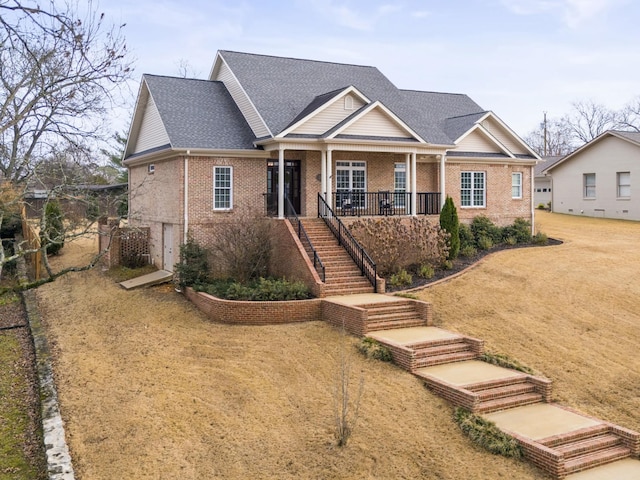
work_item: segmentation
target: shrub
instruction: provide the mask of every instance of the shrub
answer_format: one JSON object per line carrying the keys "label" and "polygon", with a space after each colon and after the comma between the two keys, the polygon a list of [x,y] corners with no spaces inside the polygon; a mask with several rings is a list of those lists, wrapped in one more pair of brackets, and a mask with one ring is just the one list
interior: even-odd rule
{"label": "shrub", "polygon": [[504,239],[504,243],[507,245],[513,246],[517,244],[517,241],[515,237],[513,236],[509,236]]}
{"label": "shrub", "polygon": [[420,266],[418,271],[418,275],[423,278],[428,279],[432,278],[435,274],[435,270],[432,266],[428,264],[425,264]]}
{"label": "shrub", "polygon": [[368,337],[364,337],[357,346],[358,351],[368,358],[370,358],[387,362],[391,362],[393,359],[392,355],[389,349],[385,346],[381,344],[377,341]]}
{"label": "shrub", "polygon": [[467,245],[461,249],[460,254],[462,256],[467,258],[475,256],[477,253],[477,249],[472,245]]}
{"label": "shrub", "polygon": [[405,270],[403,269],[398,272],[391,275],[390,280],[390,285],[396,287],[398,286],[409,285],[412,283],[413,279],[412,276]]}
{"label": "shrub", "polygon": [[458,255],[460,248],[459,221],[456,208],[451,197],[447,196],[443,207],[440,214],[440,227],[449,234],[448,245],[449,249],[448,254],[448,259],[455,259]]}
{"label": "shrub", "polygon": [[523,455],[522,449],[516,440],[498,429],[494,423],[470,412],[462,408],[458,407],[454,413],[454,420],[458,425],[465,435],[469,437],[473,442],[494,454],[520,459]]}
{"label": "shrub", "polygon": [[232,300],[255,301],[274,301],[297,300],[307,299],[312,296],[308,288],[304,283],[297,281],[292,282],[285,279],[269,279],[261,278],[245,284],[228,279],[218,280],[220,279],[212,280],[205,284],[194,285],[194,289],[204,292],[217,297]]}
{"label": "shrub", "polygon": [[386,217],[384,218],[371,218],[359,219],[350,226],[350,230],[359,243],[364,247],[376,263],[380,275],[384,276],[404,270],[408,270],[418,265],[427,264],[438,265],[447,257],[448,250],[447,243],[448,234],[425,218],[413,217],[404,221],[397,217]]}
{"label": "shrub", "polygon": [[488,250],[492,248],[494,244],[491,238],[491,237],[485,235],[481,235],[477,238],[476,242],[479,249],[484,250]]}
{"label": "shrub", "polygon": [[186,243],[180,246],[180,262],[174,266],[178,279],[178,284],[182,288],[199,284],[206,283],[209,273],[209,267],[207,259],[207,250],[201,247],[189,233]]}
{"label": "shrub", "polygon": [[485,352],[480,356],[480,360],[491,364],[523,372],[523,373],[532,374],[534,373],[532,369],[522,364],[516,360],[511,358],[504,354],[493,353]]}
{"label": "shrub", "polygon": [[517,218],[512,225],[507,226],[503,228],[503,237],[506,242],[506,238],[511,237],[515,239],[516,243],[530,243],[532,238],[531,233],[531,223],[526,220],[521,218]]}
{"label": "shrub", "polygon": [[469,225],[465,224],[460,224],[459,227],[460,247],[462,251],[466,247],[475,247],[475,242],[473,234]]}
{"label": "shrub", "polygon": [[442,269],[447,270],[451,270],[453,267],[453,262],[450,260],[444,260],[441,265]]}
{"label": "shrub", "polygon": [[546,208],[545,204],[541,203],[539,205],[538,203],[537,209],[541,210],[545,210]]}
{"label": "shrub", "polygon": [[548,239],[547,235],[541,232],[537,232],[533,238],[532,240],[534,244],[539,245],[545,245],[548,243]]}
{"label": "shrub", "polygon": [[41,246],[44,247],[48,255],[57,255],[64,245],[64,235],[63,214],[58,201],[51,200],[46,203],[43,221],[40,234]]}
{"label": "shrub", "polygon": [[500,243],[502,240],[502,229],[494,224],[489,218],[483,215],[480,215],[473,218],[471,225],[471,230],[478,248],[484,249],[480,244],[480,238],[485,237],[491,240],[492,245]]}

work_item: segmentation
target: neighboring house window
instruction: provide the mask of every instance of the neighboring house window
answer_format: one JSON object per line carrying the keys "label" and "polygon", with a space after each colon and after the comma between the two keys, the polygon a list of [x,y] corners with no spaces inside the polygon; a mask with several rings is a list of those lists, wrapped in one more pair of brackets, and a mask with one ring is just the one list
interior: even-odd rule
{"label": "neighboring house window", "polygon": [[486,207],[486,177],[485,172],[461,172],[461,207]]}
{"label": "neighboring house window", "polygon": [[353,207],[365,207],[366,175],[366,162],[336,161],[336,187],[338,194],[338,205],[348,202]]}
{"label": "neighboring house window", "polygon": [[522,173],[518,172],[516,173],[512,173],[512,198],[517,199],[522,198]]}
{"label": "neighboring house window", "polygon": [[148,167],[148,172],[149,174],[153,174],[155,171],[155,165],[153,164],[149,164]]}
{"label": "neighboring house window", "polygon": [[232,167],[228,166],[216,166],[214,169],[214,210],[228,210],[232,208]]}
{"label": "neighboring house window", "polygon": [[631,189],[630,180],[630,172],[617,172],[617,197],[622,198],[626,198],[630,197],[631,192],[630,187]]}
{"label": "neighboring house window", "polygon": [[404,207],[406,203],[406,163],[395,163],[394,172],[394,205],[400,207]]}
{"label": "neighboring house window", "polygon": [[584,198],[596,198],[596,173],[590,173],[588,174],[584,174]]}

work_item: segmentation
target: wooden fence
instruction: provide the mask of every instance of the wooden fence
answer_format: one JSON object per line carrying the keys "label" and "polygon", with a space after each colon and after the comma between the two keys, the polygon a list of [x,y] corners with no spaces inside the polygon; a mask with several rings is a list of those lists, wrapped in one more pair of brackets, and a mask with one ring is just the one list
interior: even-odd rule
{"label": "wooden fence", "polygon": [[39,233],[29,221],[28,221],[25,207],[23,206],[21,214],[22,224],[22,231],[25,244],[22,250],[38,250],[33,253],[26,254],[26,261],[30,268],[32,277],[35,280],[40,280],[42,273],[42,252],[40,249],[41,245]]}

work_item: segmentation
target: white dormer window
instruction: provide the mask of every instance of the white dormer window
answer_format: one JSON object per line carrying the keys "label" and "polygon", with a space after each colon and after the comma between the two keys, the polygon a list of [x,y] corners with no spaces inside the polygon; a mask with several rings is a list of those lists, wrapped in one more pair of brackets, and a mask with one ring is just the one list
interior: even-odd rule
{"label": "white dormer window", "polygon": [[353,97],[349,95],[347,95],[344,99],[344,109],[347,110],[353,110],[354,108]]}
{"label": "white dormer window", "polygon": [[149,164],[148,167],[148,172],[149,174],[153,174],[155,171],[155,165],[153,164]]}

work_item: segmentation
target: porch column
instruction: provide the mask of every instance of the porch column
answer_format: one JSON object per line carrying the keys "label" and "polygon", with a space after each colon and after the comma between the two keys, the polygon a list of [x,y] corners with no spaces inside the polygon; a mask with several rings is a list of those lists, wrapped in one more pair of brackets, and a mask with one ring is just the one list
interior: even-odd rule
{"label": "porch column", "polygon": [[322,149],[321,154],[321,195],[326,202],[327,198],[327,187],[326,189],[327,181],[327,166],[326,151]]}
{"label": "porch column", "polygon": [[326,188],[327,195],[326,202],[329,207],[333,209],[332,200],[332,151],[329,147],[327,150],[326,161],[327,175],[326,182],[327,190]]}
{"label": "porch column", "polygon": [[445,167],[445,163],[446,153],[443,153],[440,157],[440,183],[441,203],[441,207],[443,207],[446,199],[446,190],[445,186],[446,182]]}
{"label": "porch column", "polygon": [[411,216],[417,216],[417,153],[412,151],[411,156],[411,189],[412,193],[411,200]]}
{"label": "porch column", "polygon": [[[405,192],[410,191],[412,197],[417,194],[411,190],[411,177],[412,179],[411,167],[410,154],[405,154]],[[411,198],[408,207],[411,208],[412,202],[411,204]],[[405,201],[406,203],[406,198]]]}
{"label": "porch column", "polygon": [[284,149],[280,148],[279,151],[278,174],[278,219],[284,219],[285,215],[285,207],[284,203],[285,189],[285,170]]}

